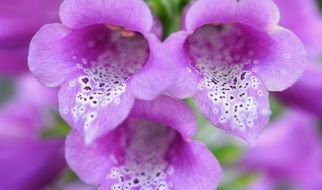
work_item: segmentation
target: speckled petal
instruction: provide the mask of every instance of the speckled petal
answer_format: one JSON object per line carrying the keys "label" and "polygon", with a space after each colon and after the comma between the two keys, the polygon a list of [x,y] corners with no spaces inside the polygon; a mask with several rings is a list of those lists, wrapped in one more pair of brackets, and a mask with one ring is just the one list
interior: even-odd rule
{"label": "speckled petal", "polygon": [[147,5],[143,1],[139,0],[120,0],[116,1],[112,0],[67,0],[63,2],[60,10],[60,14],[62,22],[66,26],[74,29],[78,29],[87,26],[97,24],[107,24],[124,27],[129,30],[139,32],[144,34],[148,33],[152,30],[153,22],[153,18],[151,13]]}
{"label": "speckled petal", "polygon": [[186,54],[191,60],[190,65],[198,75],[202,78],[198,85],[198,93],[194,96],[198,107],[201,113],[216,126],[243,138],[251,144],[254,144],[256,139],[267,122],[268,117],[270,113],[268,103],[268,93],[265,86],[254,67],[260,64],[256,57],[266,53],[264,48],[266,44],[267,36],[254,30],[246,26],[238,24],[233,24],[229,25],[206,25],[197,29],[194,33],[187,38],[183,47]]}
{"label": "speckled petal", "polygon": [[[111,87],[109,91],[103,91],[98,88],[100,86],[91,86],[92,81],[90,80],[90,76],[82,75],[78,75],[64,84],[60,89],[59,98],[60,112],[64,119],[72,126],[80,131],[84,131],[87,144],[91,142],[100,136],[110,131],[119,125],[127,116],[134,102],[134,98],[129,90],[124,89],[120,91],[118,86]],[[85,90],[89,88],[92,90]],[[113,94],[117,92],[117,95]]]}
{"label": "speckled petal", "polygon": [[[196,123],[192,114],[187,105],[180,101],[166,97],[161,97],[153,101],[137,101],[129,117],[120,125],[114,130],[98,139],[89,145],[85,145],[83,135],[75,130],[71,133],[67,139],[66,146],[66,157],[68,162],[71,167],[80,177],[83,181],[99,186],[100,190],[120,189],[125,188],[131,189],[140,188],[165,189],[163,190],[174,189],[182,190],[192,187],[195,189],[213,190],[217,185],[221,174],[220,166],[216,160],[203,144],[189,140],[192,134],[185,128],[192,128],[191,131],[195,131],[196,126],[192,126],[191,122]],[[171,108],[176,106],[180,111],[175,112]],[[165,111],[167,107],[169,111]],[[177,117],[173,116],[177,113]]]}
{"label": "speckled petal", "polygon": [[91,144],[86,146],[84,144],[83,137],[75,131],[67,138],[66,147],[66,157],[69,164],[82,180],[88,183],[99,186],[100,190],[120,189],[124,188],[133,189],[136,187],[158,189],[173,189],[184,190],[188,188],[212,190],[217,186],[221,174],[221,170],[218,163],[211,153],[207,149],[205,145],[198,142],[185,141],[174,129],[142,119],[129,119],[112,132]]}
{"label": "speckled petal", "polygon": [[[239,94],[237,90],[230,93],[232,94],[236,94],[232,100],[230,96],[226,96],[213,91],[213,89],[206,88],[195,95],[195,100],[198,108],[202,115],[206,117],[213,125],[226,131],[230,133],[240,137],[246,141],[251,145],[255,145],[258,137],[267,123],[270,114],[268,98],[268,93],[262,85],[256,89],[250,89]],[[259,96],[258,91],[262,92]]]}
{"label": "speckled petal", "polygon": [[275,4],[270,0],[252,1],[254,0],[224,0],[226,1],[218,0],[199,0],[194,3],[187,12],[185,20],[185,29],[189,31],[193,31],[199,27],[207,24],[214,23],[218,24],[223,23],[240,23],[244,24],[260,29],[268,29],[273,26],[277,25],[279,18],[279,13],[277,8]]}

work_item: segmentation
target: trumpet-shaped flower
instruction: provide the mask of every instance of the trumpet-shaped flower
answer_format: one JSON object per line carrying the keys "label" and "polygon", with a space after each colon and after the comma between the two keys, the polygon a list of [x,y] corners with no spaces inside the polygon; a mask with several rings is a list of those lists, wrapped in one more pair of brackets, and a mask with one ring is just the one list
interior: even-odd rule
{"label": "trumpet-shaped flower", "polygon": [[131,190],[144,189],[167,190],[171,189],[182,190],[190,189],[193,190],[211,190],[215,189],[218,183],[221,172],[218,162],[204,144],[191,140],[192,137],[195,133],[197,126],[195,118],[189,107],[182,102],[168,97],[160,97],[152,101],[147,101],[137,100],[127,119],[114,130],[99,138],[91,144],[87,145],[84,141],[83,135],[79,131],[75,130],[68,136],[66,144],[66,155],[67,161],[71,167],[82,180],[88,183],[98,186],[102,190],[115,190],[126,189]]}
{"label": "trumpet-shaped flower", "polygon": [[270,114],[268,99],[268,91],[281,91],[292,85],[303,73],[305,66],[305,50],[299,39],[290,31],[277,25],[279,18],[279,13],[275,4],[269,0],[258,1],[248,0],[198,0],[188,9],[184,17],[182,25],[183,30],[173,35],[165,42],[166,50],[171,64],[176,75],[173,86],[169,93],[175,96],[184,98],[193,96],[200,111],[212,124],[244,139],[253,145],[267,122]]}
{"label": "trumpet-shaped flower", "polygon": [[44,26],[34,37],[30,45],[29,66],[34,75],[44,84],[50,87],[61,86],[59,97],[60,113],[71,126],[85,131],[85,138],[88,143],[97,137],[111,130],[124,120],[132,106],[135,98],[151,99],[157,96],[166,88],[168,78],[163,67],[160,49],[160,42],[158,38],[160,34],[160,26],[155,21],[147,5],[142,0],[99,0],[95,1],[87,0],[65,0],[61,6],[60,13],[62,24],[53,24]]}

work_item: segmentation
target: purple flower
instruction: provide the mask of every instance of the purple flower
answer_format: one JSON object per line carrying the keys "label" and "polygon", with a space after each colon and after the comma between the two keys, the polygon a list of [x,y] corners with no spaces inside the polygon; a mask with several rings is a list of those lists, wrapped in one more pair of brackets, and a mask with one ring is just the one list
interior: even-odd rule
{"label": "purple flower", "polygon": [[[0,189],[12,190],[31,189],[41,189],[53,181],[62,170],[65,165],[63,150],[64,143],[64,139],[60,138],[50,139],[42,139],[40,136],[42,130],[53,125],[54,121],[50,113],[51,108],[55,104],[50,97],[57,93],[49,91],[43,87],[31,76],[25,76],[20,79],[18,86],[21,87],[16,90],[17,96],[8,102],[6,102],[4,106],[0,108],[0,169]],[[33,90],[38,96],[30,96],[29,90]],[[40,97],[45,99],[39,102]]]}
{"label": "purple flower", "polygon": [[227,0],[223,1],[217,0],[199,0],[192,5],[186,13],[183,24],[183,30],[171,36],[165,43],[169,61],[173,67],[170,71],[176,76],[173,87],[170,93],[181,98],[193,96],[201,113],[214,125],[240,137],[253,144],[267,122],[270,112],[268,100],[268,91],[281,91],[292,85],[303,73],[305,66],[305,50],[301,42],[292,32],[277,25],[279,18],[278,8],[269,0],[258,1],[248,0]]}
{"label": "purple flower", "polygon": [[36,32],[43,24],[50,23],[58,21],[58,8],[60,4],[61,0],[28,0],[30,1],[20,0],[11,1],[7,0],[1,0],[0,5],[0,75],[9,75],[21,73],[27,71],[27,54],[30,41],[32,37]]}
{"label": "purple flower", "polygon": [[154,189],[163,190],[174,189],[178,190],[195,189],[212,190],[216,188],[221,174],[221,170],[217,161],[207,149],[204,144],[191,140],[197,128],[196,120],[190,108],[182,102],[168,97],[160,97],[152,101],[147,101],[137,100],[127,119],[115,129],[88,145],[84,141],[83,134],[75,129],[68,137],[66,143],[66,158],[68,163],[84,182],[98,186],[101,190],[136,189]]}
{"label": "purple flower", "polygon": [[122,122],[126,117],[133,104],[135,98],[146,99],[152,99],[159,95],[167,86],[170,81],[166,74],[166,70],[161,62],[164,55],[159,53],[161,44],[157,36],[160,35],[160,26],[155,21],[147,5],[142,0],[98,0],[94,1],[88,0],[67,0],[61,5],[60,12],[62,24],[53,24],[44,26],[34,37],[30,47],[29,66],[34,75],[44,84],[50,87],[61,86],[59,97],[61,114],[70,125],[84,131],[86,140],[89,143],[97,137],[111,130]]}
{"label": "purple flower", "polygon": [[290,88],[280,93],[274,94],[281,100],[288,105],[299,106],[320,116],[322,116],[322,103],[319,98],[322,96],[322,86],[320,81],[322,81],[322,66],[318,64],[319,59],[322,54],[322,17],[317,6],[315,1],[311,0],[294,0],[290,5],[289,1],[283,0],[275,0],[281,11],[281,25],[291,29],[296,34],[297,34],[304,43],[310,56],[309,66],[300,79]]}
{"label": "purple flower", "polygon": [[322,187],[322,167],[321,163],[322,159],[321,138],[317,130],[318,120],[311,115],[302,111],[297,110],[293,110],[287,112],[270,126],[265,130],[258,142],[256,147],[251,149],[245,153],[242,163],[246,171],[262,173],[263,177],[254,188],[258,186],[258,189],[264,189],[261,184],[261,183],[265,184],[270,183],[272,187],[271,190],[276,189],[276,185],[284,184],[289,185],[294,185],[302,190],[320,190]]}

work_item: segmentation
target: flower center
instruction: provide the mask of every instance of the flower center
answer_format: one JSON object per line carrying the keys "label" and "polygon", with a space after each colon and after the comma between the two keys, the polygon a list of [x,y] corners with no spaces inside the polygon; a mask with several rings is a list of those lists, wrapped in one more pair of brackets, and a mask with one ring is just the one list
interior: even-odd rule
{"label": "flower center", "polygon": [[141,69],[148,60],[149,52],[148,44],[144,37],[140,34],[136,34],[130,37],[128,34],[125,38],[121,31],[111,30],[104,26],[95,26],[94,28],[82,29],[87,31],[81,33],[83,34],[86,47],[81,48],[81,56],[79,52],[73,54],[72,59],[77,62],[77,66],[81,71],[82,74],[76,80],[70,81],[70,87],[74,88],[76,85],[78,89],[78,92],[75,98],[76,105],[72,111],[73,117],[75,122],[80,118],[85,120],[85,127],[89,127],[91,123],[95,120],[97,113],[95,108],[105,107],[112,103],[119,104],[121,100],[120,96],[125,92],[127,85],[127,81],[137,72]]}
{"label": "flower center", "polygon": [[145,121],[130,120],[130,125],[134,128],[127,129],[131,135],[127,140],[128,144],[125,151],[124,160],[119,163],[119,167],[113,167],[107,177],[107,179],[115,180],[117,182],[112,187],[113,190],[126,189],[132,190],[141,189],[169,190],[171,186],[167,181],[167,176],[171,175],[174,171],[166,159],[170,146],[176,139],[177,135],[175,131],[164,126]]}
{"label": "flower center", "polygon": [[[250,35],[252,31],[236,24],[228,24],[226,25],[206,25],[196,30],[196,32],[189,37],[186,43],[186,50],[192,61],[193,67],[198,70],[203,79],[201,81],[199,85],[200,90],[207,90],[208,97],[212,104],[213,113],[218,116],[220,124],[229,123],[234,128],[244,129],[246,127],[253,127],[255,122],[258,117],[259,108],[257,99],[264,95],[261,82],[256,75],[256,70],[253,66],[261,63],[256,57],[261,50],[258,52],[254,50],[255,44],[259,39]],[[268,112],[268,109],[261,112]]]}

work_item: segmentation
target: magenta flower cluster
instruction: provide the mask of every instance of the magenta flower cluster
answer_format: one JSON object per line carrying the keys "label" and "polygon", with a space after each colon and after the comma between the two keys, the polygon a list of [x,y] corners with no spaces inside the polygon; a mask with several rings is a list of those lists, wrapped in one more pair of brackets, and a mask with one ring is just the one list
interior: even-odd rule
{"label": "magenta flower cluster", "polygon": [[41,83],[49,87],[59,87],[59,110],[61,115],[73,129],[66,141],[66,158],[69,165],[84,182],[94,185],[103,190],[139,189],[154,190],[212,190],[217,187],[221,174],[221,169],[216,159],[203,143],[193,140],[198,125],[192,110],[180,99],[193,98],[199,111],[211,124],[243,139],[254,146],[270,115],[268,96],[269,91],[282,91],[294,84],[304,71],[306,64],[306,52],[303,44],[292,32],[278,25],[279,19],[279,10],[271,0],[199,0],[192,4],[182,16],[181,31],[173,34],[163,42],[161,42],[162,27],[152,14],[148,6],[142,0],[65,0],[60,7],[60,23],[44,25],[31,40],[28,61],[30,70]]}

